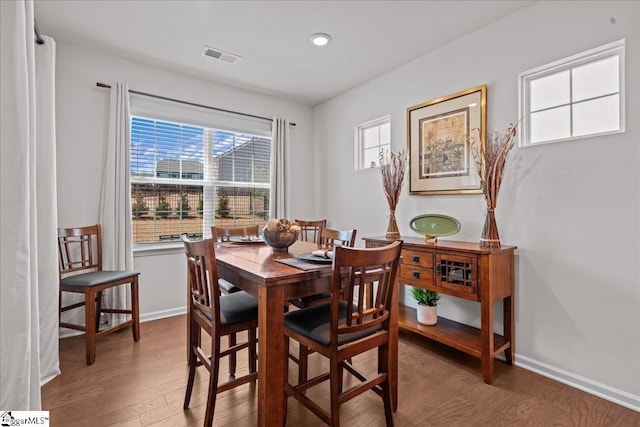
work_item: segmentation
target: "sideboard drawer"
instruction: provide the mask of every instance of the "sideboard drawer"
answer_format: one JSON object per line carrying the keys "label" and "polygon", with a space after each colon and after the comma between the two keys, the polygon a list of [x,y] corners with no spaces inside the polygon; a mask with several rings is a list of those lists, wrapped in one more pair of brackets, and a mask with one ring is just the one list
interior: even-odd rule
{"label": "sideboard drawer", "polygon": [[426,284],[433,284],[433,271],[432,269],[411,265],[402,264],[400,267],[400,279],[411,281],[419,281]]}
{"label": "sideboard drawer", "polygon": [[433,268],[433,253],[429,252],[412,250],[408,249],[402,249],[402,263],[404,264],[418,266],[426,268]]}

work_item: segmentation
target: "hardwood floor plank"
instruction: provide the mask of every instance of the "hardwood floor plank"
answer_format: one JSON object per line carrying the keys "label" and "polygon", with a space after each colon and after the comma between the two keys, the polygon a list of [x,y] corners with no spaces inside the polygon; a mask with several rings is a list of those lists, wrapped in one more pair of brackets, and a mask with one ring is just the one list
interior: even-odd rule
{"label": "hardwood floor plank", "polygon": [[[61,374],[42,388],[42,409],[50,411],[51,427],[85,426],[98,427],[201,426],[204,416],[208,377],[203,367],[197,370],[190,410],[182,411],[182,405],[188,373],[185,357],[186,317],[179,316],[141,324],[141,341],[134,344],[128,331],[117,332],[98,341],[96,363],[86,366],[83,336],[60,340]],[[399,408],[393,419],[397,427],[431,426],[510,426],[517,425],[618,426],[623,427],[640,426],[640,414],[605,400],[520,368],[497,363],[495,367],[495,382],[491,387],[482,381],[480,361],[463,353],[411,333],[401,331],[399,349]],[[215,426],[240,427],[255,425],[257,417],[257,387],[251,383],[218,395],[214,422]],[[383,406],[379,397],[369,392],[356,397],[341,407],[341,423],[350,427],[381,427],[385,425]],[[323,423],[293,399],[288,399],[287,426],[321,427]],[[377,363],[374,352],[355,358],[354,363],[364,373],[376,371]],[[309,375],[324,372],[328,363],[316,353],[309,357]],[[328,408],[328,383],[308,391],[309,395]],[[226,381],[227,363],[222,360],[220,382]],[[296,364],[289,363],[289,378],[297,378]],[[238,372],[246,370],[246,357],[239,357]],[[346,375],[347,384],[354,384],[356,380]]]}

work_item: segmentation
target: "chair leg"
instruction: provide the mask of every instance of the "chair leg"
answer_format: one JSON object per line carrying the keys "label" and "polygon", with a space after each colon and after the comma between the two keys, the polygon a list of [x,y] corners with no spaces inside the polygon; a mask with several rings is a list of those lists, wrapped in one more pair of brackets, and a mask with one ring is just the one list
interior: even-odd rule
{"label": "chair leg", "polygon": [[183,409],[186,410],[189,406],[193,388],[197,363],[197,357],[194,351],[194,348],[197,344],[198,339],[198,335],[197,330],[199,330],[199,325],[192,323],[190,327],[190,333],[188,338],[189,358],[188,357],[189,372],[188,381],[186,389],[185,397],[183,405]]}
{"label": "chair leg", "polygon": [[132,332],[134,341],[137,342],[140,338],[139,312],[139,306],[138,283],[138,276],[135,276],[130,286],[131,296],[131,306],[132,314],[131,312],[132,320]]}
{"label": "chair leg", "polygon": [[[232,352],[234,353],[229,354],[229,376],[230,380],[235,379],[235,374],[236,370],[237,362],[236,352]],[[236,333],[231,333],[228,337],[229,348],[237,344],[237,337]]]}
{"label": "chair leg", "polygon": [[298,360],[299,369],[298,370],[298,385],[302,384],[306,382],[308,377],[308,362],[309,352],[309,348],[300,343],[299,345]]}
{"label": "chair leg", "polygon": [[61,320],[62,308],[62,292],[60,289],[59,294],[59,324]]}
{"label": "chair leg", "polygon": [[95,302],[95,293],[91,289],[87,289],[84,294],[85,298],[85,321],[86,355],[86,361],[88,365],[92,365],[95,361],[96,351],[96,334],[95,311],[96,307]]}
{"label": "chair leg", "polygon": [[384,407],[386,423],[387,427],[394,427],[393,417],[393,413],[391,401],[392,400],[390,386],[390,382],[388,378],[385,382],[381,384],[382,388],[382,395]]}
{"label": "chair leg", "polygon": [[205,415],[204,424],[205,427],[211,427],[213,423],[214,414],[217,395],[217,388],[219,372],[219,368],[220,338],[219,337],[212,337],[211,342],[211,369],[209,382],[208,393]]}
{"label": "chair leg", "polygon": [[287,404],[288,398],[287,387],[289,383],[289,362],[290,344],[290,340],[289,336],[285,335],[285,350],[286,348],[285,364],[284,393],[284,415],[285,413],[284,425],[286,425],[286,420],[288,411]]}
{"label": "chair leg", "polygon": [[336,360],[330,360],[330,408],[331,427],[339,427],[340,423],[339,416],[339,405],[340,407],[339,397],[340,391],[342,387],[340,383],[341,382],[340,373],[340,363]]}
{"label": "chair leg", "polygon": [[[255,328],[250,328],[247,333],[248,333],[248,338],[249,344],[248,355],[249,359],[248,362],[249,372],[252,373],[257,372],[257,351],[256,344],[257,346],[256,337],[256,332],[257,332]],[[255,383],[255,379],[253,382]]]}
{"label": "chair leg", "polygon": [[95,316],[96,332],[99,332],[100,328],[100,323],[102,308],[102,291],[98,291],[96,294],[96,311]]}
{"label": "chair leg", "polygon": [[383,404],[385,413],[386,425],[390,427],[394,427],[393,418],[392,400],[391,387],[389,378],[388,361],[388,343],[387,345],[381,346],[378,351],[379,367],[383,369],[379,371],[387,374],[386,380],[381,384]]}

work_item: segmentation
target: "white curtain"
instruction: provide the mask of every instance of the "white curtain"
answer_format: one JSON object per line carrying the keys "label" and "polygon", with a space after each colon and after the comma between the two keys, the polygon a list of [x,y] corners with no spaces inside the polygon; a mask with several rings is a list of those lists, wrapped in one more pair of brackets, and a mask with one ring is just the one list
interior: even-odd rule
{"label": "white curtain", "polygon": [[[112,83],[111,88],[107,150],[107,157],[104,172],[102,187],[100,214],[100,222],[102,226],[103,240],[103,270],[133,270],[132,228],[131,215],[130,179],[129,171],[130,165],[130,110],[128,85],[119,83]],[[130,308],[131,301],[127,286],[118,286],[105,292],[104,299],[104,305],[111,308],[121,309]],[[114,313],[108,323],[112,325],[125,321],[128,315]]]}
{"label": "white curtain", "polygon": [[287,119],[274,117],[272,125],[272,139],[271,162],[270,180],[271,186],[269,212],[270,218],[282,218],[289,216],[289,211],[287,173],[287,153],[289,142],[289,123]]}
{"label": "white curtain", "polygon": [[54,71],[55,45],[53,39],[44,36],[45,45],[35,45],[33,5],[31,1],[0,1],[1,94],[0,195],[0,233],[2,237],[0,266],[0,408],[18,410],[41,410],[40,385],[59,374],[58,347],[58,267],[56,243],[57,211],[55,182]]}

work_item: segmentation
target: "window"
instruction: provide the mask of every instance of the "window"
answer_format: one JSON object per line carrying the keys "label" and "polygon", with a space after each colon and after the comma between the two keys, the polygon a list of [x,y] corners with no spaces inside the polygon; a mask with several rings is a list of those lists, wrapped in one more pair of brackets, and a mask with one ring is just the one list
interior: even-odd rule
{"label": "window", "polygon": [[380,151],[390,149],[390,116],[387,116],[356,126],[355,131],[356,161],[355,170],[360,170],[372,167],[378,167]]}
{"label": "window", "polygon": [[519,116],[523,118],[521,137],[521,146],[527,146],[550,142],[555,142],[624,131],[624,54],[625,44],[622,40],[519,74],[520,112]]}
{"label": "window", "polygon": [[225,130],[133,115],[131,125],[131,184],[133,236],[134,244],[179,241],[181,233],[187,233],[192,237],[209,236],[212,224],[228,227],[255,225],[264,225],[268,216],[271,138],[242,132]]}

